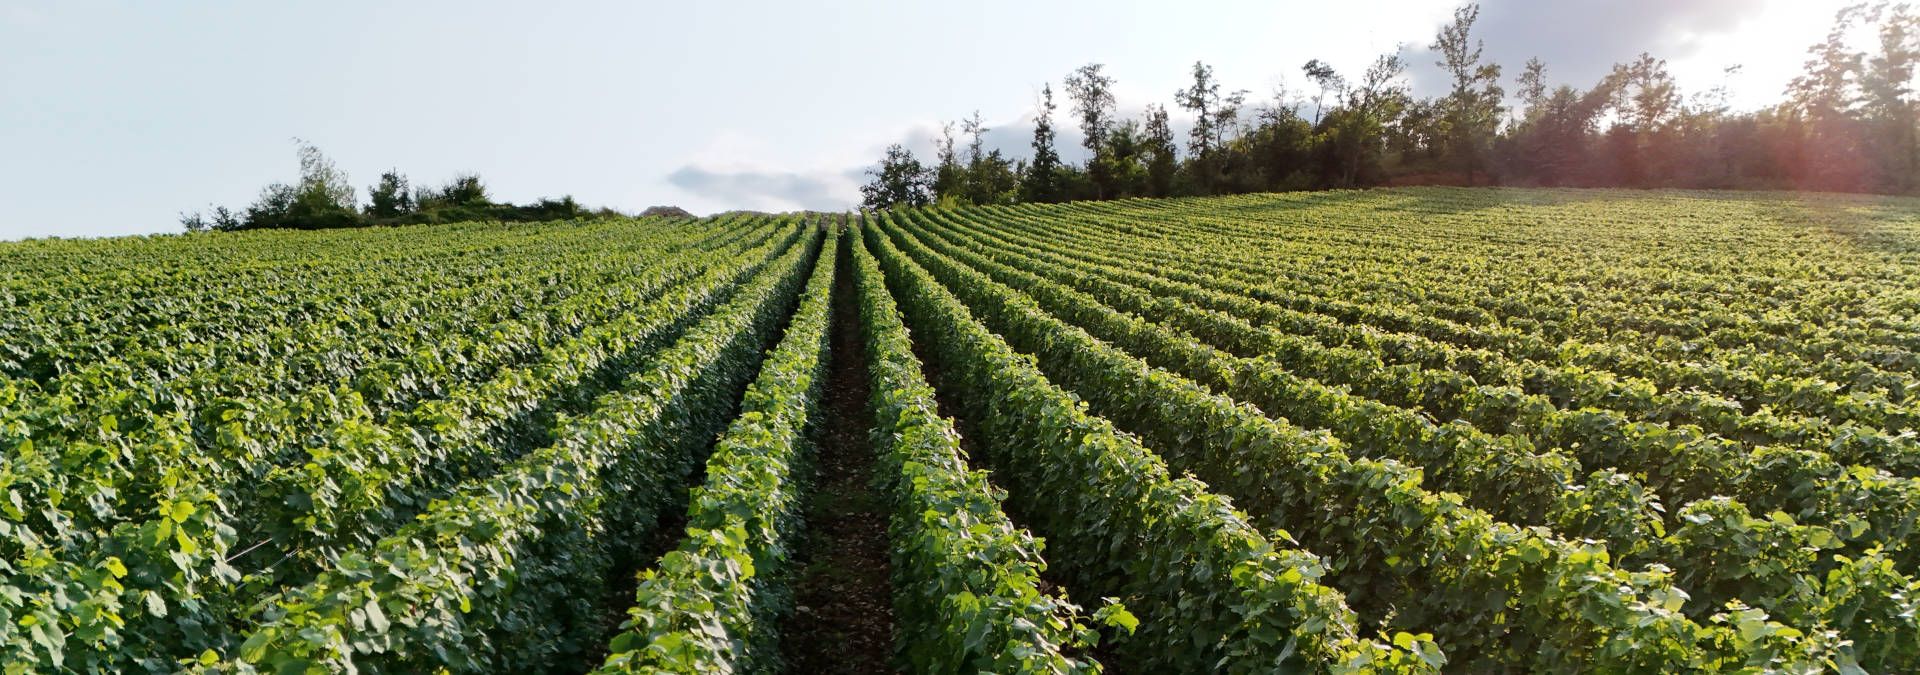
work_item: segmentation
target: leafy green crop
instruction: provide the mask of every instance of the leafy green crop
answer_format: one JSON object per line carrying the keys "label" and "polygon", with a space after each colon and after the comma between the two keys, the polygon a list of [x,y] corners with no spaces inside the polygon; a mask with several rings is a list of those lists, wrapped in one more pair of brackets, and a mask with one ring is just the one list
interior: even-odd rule
{"label": "leafy green crop", "polygon": [[[0,244],[0,672],[779,672],[793,621],[794,546],[808,533],[814,434],[829,426],[865,432],[892,597],[891,661],[904,672],[1899,672],[1920,660],[1920,203],[1847,196],[1427,188],[896,211],[836,217],[804,214],[242,233]],[[826,383],[863,363],[870,393],[859,416],[823,404]],[[858,316],[857,328],[834,323],[834,306]]]}

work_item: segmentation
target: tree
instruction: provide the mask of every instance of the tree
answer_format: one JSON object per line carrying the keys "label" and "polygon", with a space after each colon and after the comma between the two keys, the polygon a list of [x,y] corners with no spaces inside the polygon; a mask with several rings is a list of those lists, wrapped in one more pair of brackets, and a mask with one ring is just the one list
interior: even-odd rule
{"label": "tree", "polygon": [[863,196],[863,209],[888,209],[902,207],[924,206],[932,201],[930,172],[902,145],[895,144],[887,147],[885,156],[879,166],[865,172],[873,178],[861,188]]}
{"label": "tree", "polygon": [[967,201],[974,204],[1008,204],[1017,202],[1020,194],[1020,173],[1013,162],[1004,156],[1000,150],[994,149],[983,154],[969,165],[967,172]]}
{"label": "tree", "polygon": [[1223,99],[1215,109],[1213,131],[1215,136],[1213,144],[1217,147],[1224,147],[1228,140],[1230,133],[1238,133],[1240,111],[1246,104],[1246,98],[1250,91],[1242,89],[1231,92]]}
{"label": "tree", "polygon": [[1915,186],[1915,172],[1920,169],[1920,138],[1916,138],[1916,129],[1920,124],[1916,117],[1912,86],[1916,61],[1920,61],[1920,28],[1909,6],[1900,4],[1884,9],[1887,13],[1878,31],[1880,52],[1867,61],[1859,79],[1863,96],[1864,112],[1870,125],[1881,176],[1881,187],[1896,192],[1910,192]]}
{"label": "tree", "polygon": [[1850,48],[1845,40],[1859,23],[1866,20],[1866,6],[1854,5],[1839,10],[1829,33],[1824,41],[1809,48],[1805,72],[1790,83],[1787,93],[1791,113],[1803,119],[1807,135],[1807,154],[1801,178],[1806,187],[1835,190],[1856,189],[1863,183],[1863,142],[1855,115],[1860,98],[1858,86],[1865,55]]}
{"label": "tree", "polygon": [[968,154],[968,161],[970,165],[980,162],[983,157],[984,140],[983,136],[991,128],[985,127],[980,112],[976,108],[971,118],[962,121],[962,132],[969,137]]}
{"label": "tree", "polygon": [[350,184],[347,175],[338,169],[331,159],[327,157],[313,144],[296,138],[301,176],[299,191],[301,199],[310,201],[314,208],[325,209],[351,210],[356,207],[355,190]]}
{"label": "tree", "polygon": [[1306,63],[1303,67],[1303,71],[1308,79],[1318,86],[1319,90],[1314,99],[1315,107],[1315,114],[1312,123],[1316,125],[1320,122],[1325,98],[1330,94],[1335,94],[1337,99],[1338,95],[1344,91],[1345,85],[1344,81],[1331,66],[1315,58]]}
{"label": "tree", "polygon": [[1507,162],[1518,175],[1550,187],[1579,179],[1590,159],[1591,148],[1600,118],[1615,98],[1621,79],[1616,75],[1609,75],[1591,90],[1585,92],[1563,85],[1546,92],[1545,65],[1536,58],[1530,60],[1519,79],[1519,91],[1526,106],[1506,138]]}
{"label": "tree", "polygon": [[1243,181],[1252,189],[1276,191],[1301,190],[1312,187],[1311,165],[1314,137],[1313,125],[1301,116],[1296,108],[1289,106],[1277,106],[1263,110],[1259,122],[1241,141],[1247,152],[1249,169],[1253,174]]}
{"label": "tree", "polygon": [[392,218],[413,212],[415,207],[406,177],[395,170],[390,170],[382,174],[379,184],[369,187],[370,204],[366,210],[366,215],[373,218]]}
{"label": "tree", "polygon": [[1625,121],[1634,128],[1644,133],[1650,133],[1669,120],[1678,109],[1681,103],[1676,83],[1666,68],[1666,61],[1643,52],[1634,62],[1617,67],[1621,75],[1617,91],[1619,108]]}
{"label": "tree", "polygon": [[1183,108],[1194,114],[1194,124],[1190,131],[1189,150],[1196,158],[1203,160],[1211,154],[1216,138],[1214,112],[1220,108],[1220,86],[1214,78],[1212,68],[1197,60],[1192,67],[1193,84],[1189,87],[1175,92],[1175,100]]}
{"label": "tree", "polygon": [[355,191],[345,174],[313,144],[297,139],[300,177],[296,184],[273,183],[263,188],[258,198],[239,213],[220,207],[206,217],[197,212],[181,215],[181,223],[191,230],[229,230],[271,228],[314,229],[364,226],[371,224],[409,224],[488,220],[520,222],[593,217],[621,217],[619,212],[609,209],[588,210],[571,197],[545,198],[527,205],[492,202],[482,179],[476,173],[459,174],[440,188],[417,188],[409,192],[409,181],[397,169],[384,172],[379,182],[369,188],[370,202],[362,212],[355,199]]}
{"label": "tree", "polygon": [[1032,144],[1033,160],[1025,172],[1021,187],[1022,197],[1025,201],[1046,203],[1060,201],[1059,156],[1054,146],[1055,134],[1052,125],[1052,118],[1055,108],[1050,83],[1043,86]]}
{"label": "tree", "polygon": [[1610,131],[1607,146],[1614,169],[1614,180],[1621,185],[1642,186],[1663,182],[1675,173],[1667,168],[1670,157],[1668,126],[1681,110],[1682,101],[1675,82],[1667,70],[1665,61],[1644,53],[1631,62],[1617,65],[1610,79],[1618,121]]}
{"label": "tree", "polygon": [[1150,157],[1147,168],[1147,195],[1155,197],[1164,197],[1172,195],[1174,181],[1177,170],[1177,150],[1167,111],[1164,106],[1155,104],[1148,107],[1146,115],[1145,134],[1145,144]]}
{"label": "tree", "polygon": [[1380,172],[1387,128],[1397,118],[1407,99],[1403,61],[1393,52],[1377,58],[1364,73],[1360,85],[1347,91],[1343,105],[1325,116],[1319,126],[1324,147],[1321,152],[1327,162],[1321,173],[1324,179],[1342,188],[1372,183]]}
{"label": "tree", "polygon": [[1537,56],[1528,60],[1524,66],[1521,75],[1517,78],[1518,88],[1517,95],[1527,108],[1523,113],[1523,119],[1538,109],[1548,95],[1548,88],[1545,72],[1545,65]]}
{"label": "tree", "polygon": [[1255,114],[1253,127],[1233,144],[1236,154],[1245,154],[1242,171],[1246,174],[1235,181],[1235,189],[1278,191],[1308,189],[1312,184],[1308,170],[1312,154],[1313,126],[1300,113],[1300,105],[1283,85],[1276,88],[1271,103],[1260,107]]}
{"label": "tree", "polygon": [[1442,103],[1437,99],[1409,99],[1400,112],[1398,120],[1386,130],[1385,150],[1393,156],[1399,168],[1417,173],[1428,171],[1441,160],[1444,143],[1440,109]]}
{"label": "tree", "polygon": [[1151,151],[1147,137],[1143,134],[1140,124],[1132,120],[1123,120],[1113,126],[1105,145],[1107,151],[1104,157],[1095,161],[1108,177],[1108,198],[1123,198],[1146,194],[1148,189],[1148,164],[1151,158]]}
{"label": "tree", "polygon": [[426,190],[415,196],[418,208],[423,211],[465,207],[474,208],[492,205],[481,177],[473,173],[463,173],[456,176],[438,189]]}
{"label": "tree", "polygon": [[1197,60],[1192,67],[1193,84],[1189,87],[1175,92],[1175,99],[1178,105],[1192,113],[1195,121],[1190,131],[1188,147],[1199,189],[1204,193],[1212,193],[1218,180],[1219,167],[1214,156],[1216,119],[1214,114],[1220,107],[1219,83],[1213,77],[1212,69]]}
{"label": "tree", "polygon": [[1439,31],[1431,48],[1442,56],[1437,63],[1452,76],[1453,87],[1444,104],[1442,117],[1446,130],[1447,153],[1459,168],[1465,171],[1469,185],[1474,183],[1476,172],[1483,169],[1501,118],[1503,92],[1498,83],[1501,70],[1497,64],[1482,62],[1483,43],[1470,37],[1479,13],[1478,4],[1469,4],[1456,9],[1453,21]]}
{"label": "tree", "polygon": [[1227,131],[1235,126],[1239,107],[1244,104],[1245,91],[1237,91],[1223,98],[1220,85],[1214,76],[1212,68],[1197,60],[1192,67],[1193,82],[1191,87],[1175,91],[1175,99],[1180,106],[1194,114],[1194,125],[1190,131],[1189,150],[1199,178],[1200,188],[1211,193],[1223,179],[1224,162],[1216,156],[1216,151],[1224,145]]}
{"label": "tree", "polygon": [[1863,55],[1850,49],[1846,43],[1846,37],[1860,18],[1863,7],[1856,5],[1840,9],[1826,39],[1808,49],[1809,57],[1805,64],[1805,72],[1790,83],[1787,92],[1788,104],[1815,121],[1827,121],[1845,118],[1858,99],[1853,87],[1862,67]]}
{"label": "tree", "polygon": [[1020,178],[1012,161],[1005,158],[999,150],[985,151],[984,136],[989,130],[977,109],[970,118],[962,121],[962,132],[969,137],[966,162],[956,194],[939,194],[940,198],[955,196],[969,204],[998,204],[1011,203],[1017,200]]}
{"label": "tree", "polygon": [[955,149],[954,126],[953,122],[943,122],[941,135],[934,140],[937,165],[933,173],[931,188],[934,198],[957,197],[963,192],[964,171],[960,163]]}
{"label": "tree", "polygon": [[211,206],[208,215],[203,216],[201,212],[180,213],[180,222],[188,232],[203,232],[208,230],[221,231],[230,231],[242,229],[243,223],[238,214],[224,206]]}
{"label": "tree", "polygon": [[242,228],[242,222],[238,214],[224,206],[216,206],[212,210],[208,224],[216,231],[233,231]]}
{"label": "tree", "polygon": [[296,185],[274,183],[263,189],[260,198],[246,208],[244,222],[238,229],[271,228],[315,229],[356,226],[362,224],[357,209],[353,188],[344,174],[314,144],[295,138],[301,177]]}
{"label": "tree", "polygon": [[1092,154],[1087,168],[1095,188],[1095,197],[1103,199],[1114,192],[1113,177],[1109,171],[1111,167],[1106,148],[1113,122],[1115,100],[1112,91],[1114,80],[1102,74],[1103,65],[1095,63],[1080,67],[1065,79],[1068,96],[1073,102],[1073,109],[1080,119],[1080,127],[1084,137],[1083,144]]}

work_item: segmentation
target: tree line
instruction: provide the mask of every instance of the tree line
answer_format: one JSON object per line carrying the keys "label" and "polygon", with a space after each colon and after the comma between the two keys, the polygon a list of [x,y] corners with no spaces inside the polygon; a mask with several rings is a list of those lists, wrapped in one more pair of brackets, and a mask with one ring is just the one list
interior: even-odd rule
{"label": "tree line", "polygon": [[1451,85],[1445,95],[1424,99],[1411,95],[1401,50],[1380,56],[1359,74],[1342,74],[1321,60],[1308,61],[1301,69],[1309,88],[1298,96],[1282,90],[1268,103],[1248,104],[1246,90],[1226,90],[1207,64],[1195,62],[1190,85],[1174,92],[1171,102],[1193,119],[1183,143],[1173,134],[1166,105],[1148,105],[1141,120],[1118,118],[1113,77],[1098,63],[1077,68],[1061,81],[1072,122],[1078,124],[1088,158],[1084,163],[1063,162],[1054,143],[1056,106],[1052,82],[1041,88],[1029,159],[1013,160],[983,146],[979,112],[958,125],[966,146],[957,150],[953,124],[945,125],[929,166],[900,144],[890,146],[862,189],[866,209],[945,203],[984,204],[1223,194],[1427,183],[1650,188],[1783,189],[1910,194],[1920,190],[1920,134],[1912,84],[1920,49],[1920,21],[1907,3],[1873,2],[1844,7],[1778,103],[1752,111],[1730,110],[1723,86],[1685,96],[1663,60],[1646,53],[1618,65],[1588,88],[1549,84],[1547,66],[1535,57],[1509,82],[1472,33],[1480,7],[1466,4],[1436,34],[1430,47]]}
{"label": "tree line", "polygon": [[181,214],[180,223],[189,231],[267,229],[321,229],[375,225],[446,223],[468,221],[522,222],[621,216],[616,210],[583,208],[571,195],[556,199],[545,198],[523,205],[493,201],[478,174],[460,174],[439,187],[413,187],[406,176],[393,169],[382,174],[377,184],[367,187],[368,202],[362,206],[347,176],[313,144],[296,139],[301,176],[294,184],[274,183],[266,186],[254,202],[238,210],[222,206]]}

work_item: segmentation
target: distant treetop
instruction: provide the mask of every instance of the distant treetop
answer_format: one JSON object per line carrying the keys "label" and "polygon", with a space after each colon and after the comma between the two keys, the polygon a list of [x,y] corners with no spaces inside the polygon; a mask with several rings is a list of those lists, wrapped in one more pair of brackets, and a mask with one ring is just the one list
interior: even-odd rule
{"label": "distant treetop", "polygon": [[[346,175],[312,143],[296,139],[301,176],[296,184],[273,183],[265,187],[256,202],[238,211],[217,205],[204,212],[182,213],[180,222],[188,231],[266,229],[325,229],[362,226],[484,221],[518,222],[625,216],[616,210],[584,208],[573,197],[543,198],[526,206],[492,201],[479,174],[464,172],[438,188],[414,188],[398,169],[384,172],[378,183],[368,188],[369,203],[362,208]],[[655,207],[672,209],[682,215],[687,213],[674,207]]]}

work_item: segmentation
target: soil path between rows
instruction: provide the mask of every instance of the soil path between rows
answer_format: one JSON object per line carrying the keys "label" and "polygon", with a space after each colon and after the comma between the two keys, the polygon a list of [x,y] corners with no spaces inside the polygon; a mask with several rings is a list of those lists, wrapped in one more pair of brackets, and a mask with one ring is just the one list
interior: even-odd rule
{"label": "soil path between rows", "polygon": [[790,673],[891,673],[893,669],[893,614],[886,499],[875,487],[875,457],[868,433],[870,426],[868,369],[848,260],[842,260],[835,278],[829,375],[816,449],[814,490],[805,518],[807,535],[796,560],[799,572],[794,582],[795,610],[781,637],[784,664]]}

